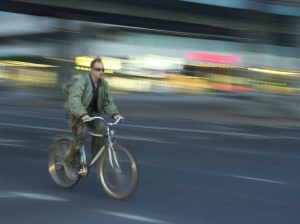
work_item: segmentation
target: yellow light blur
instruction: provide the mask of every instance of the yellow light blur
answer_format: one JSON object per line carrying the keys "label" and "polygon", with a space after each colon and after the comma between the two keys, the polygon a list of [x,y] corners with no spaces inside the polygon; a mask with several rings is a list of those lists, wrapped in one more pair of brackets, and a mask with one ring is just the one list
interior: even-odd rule
{"label": "yellow light blur", "polygon": [[[75,66],[75,69],[78,70],[86,71],[90,71],[90,68],[78,66]],[[113,74],[114,72],[114,71],[109,69],[105,69],[104,73],[107,74]]]}
{"label": "yellow light blur", "polygon": [[[122,67],[122,63],[120,59],[105,57],[103,57],[101,58],[104,65],[105,69],[112,70],[120,70]],[[76,66],[90,67],[90,64],[93,59],[95,59],[95,57],[91,57],[79,56],[81,57],[76,57],[75,60]]]}
{"label": "yellow light blur", "polygon": [[70,60],[58,58],[48,57],[44,57],[44,58],[52,60],[62,61],[67,62],[74,62],[74,60]]}
{"label": "yellow light blur", "polygon": [[248,84],[248,80],[247,78],[231,76],[229,75],[210,74],[209,76],[211,80],[211,81],[215,81],[225,83],[238,84],[243,85]]}
{"label": "yellow light blur", "polygon": [[288,84],[285,83],[271,82],[262,81],[258,80],[249,79],[249,81],[261,84],[264,84],[276,86],[285,86]]}
{"label": "yellow light blur", "polygon": [[5,67],[37,67],[44,68],[59,67],[57,66],[42,64],[32,63],[17,61],[7,60],[3,60],[5,61],[0,61],[0,66]]}
{"label": "yellow light blur", "polygon": [[295,91],[299,91],[300,89],[300,88],[289,87],[283,86],[276,86],[265,84],[255,84],[254,86],[257,90],[261,90],[261,91],[269,93],[278,94],[290,95],[294,93]]}
{"label": "yellow light blur", "polygon": [[91,61],[95,58],[89,57],[76,57],[75,60],[76,65],[79,66],[90,67],[90,65]]}
{"label": "yellow light blur", "polygon": [[253,71],[264,73],[276,75],[281,75],[292,76],[296,76],[300,74],[300,72],[290,71],[276,70],[270,69],[266,69],[252,68],[248,68],[248,70]]}

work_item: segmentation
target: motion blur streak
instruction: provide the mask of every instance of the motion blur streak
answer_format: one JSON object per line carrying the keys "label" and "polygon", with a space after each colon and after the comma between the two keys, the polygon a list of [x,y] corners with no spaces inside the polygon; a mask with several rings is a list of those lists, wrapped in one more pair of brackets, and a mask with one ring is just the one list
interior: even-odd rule
{"label": "motion blur streak", "polygon": [[[62,223],[103,223],[107,224],[150,223],[191,224],[300,224],[300,153],[299,149],[300,123],[300,9],[299,0],[186,0],[182,1],[166,0],[87,0],[83,1],[63,0],[0,0],[0,211],[1,223],[45,224]],[[116,142],[124,145],[135,155],[140,171],[139,184],[134,194],[125,201],[117,201],[108,197],[95,177],[97,170],[92,169],[88,178],[71,189],[62,189],[53,183],[47,169],[49,148],[58,137],[71,137],[63,108],[66,97],[66,84],[73,76],[89,75],[90,63],[95,57],[101,57],[104,64],[104,75],[118,109],[125,118],[125,122],[115,128]],[[84,145],[90,158],[90,139]]]}

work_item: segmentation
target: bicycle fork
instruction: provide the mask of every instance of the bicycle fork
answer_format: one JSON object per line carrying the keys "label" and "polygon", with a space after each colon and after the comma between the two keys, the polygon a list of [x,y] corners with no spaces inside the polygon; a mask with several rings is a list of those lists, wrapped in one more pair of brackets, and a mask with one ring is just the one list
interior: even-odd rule
{"label": "bicycle fork", "polygon": [[122,171],[119,165],[117,158],[116,153],[113,147],[113,145],[110,141],[110,144],[108,146],[109,159],[111,166],[116,172],[117,173],[121,173]]}

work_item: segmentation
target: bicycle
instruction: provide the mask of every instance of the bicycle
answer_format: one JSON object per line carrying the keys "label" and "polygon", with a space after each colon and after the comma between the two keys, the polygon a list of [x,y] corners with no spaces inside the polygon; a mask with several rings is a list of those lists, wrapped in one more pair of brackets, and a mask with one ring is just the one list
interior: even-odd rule
{"label": "bicycle", "polygon": [[91,161],[89,165],[87,165],[85,149],[84,146],[82,147],[72,163],[72,165],[78,172],[78,178],[74,179],[69,177],[66,173],[63,164],[65,158],[72,146],[73,140],[67,137],[62,137],[58,139],[50,149],[48,160],[48,170],[55,183],[64,188],[71,188],[77,184],[82,177],[86,178],[87,177],[91,167],[97,162],[97,176],[106,193],[114,199],[125,199],[133,193],[137,187],[139,174],[138,170],[138,166],[134,157],[128,149],[117,143],[112,143],[112,138],[114,138],[114,132],[111,128],[118,124],[121,119],[119,119],[114,123],[108,123],[101,117],[94,117],[90,118],[93,120],[100,119],[106,126],[107,133],[104,135],[97,134],[89,131],[90,136],[106,138],[106,142],[103,146]]}

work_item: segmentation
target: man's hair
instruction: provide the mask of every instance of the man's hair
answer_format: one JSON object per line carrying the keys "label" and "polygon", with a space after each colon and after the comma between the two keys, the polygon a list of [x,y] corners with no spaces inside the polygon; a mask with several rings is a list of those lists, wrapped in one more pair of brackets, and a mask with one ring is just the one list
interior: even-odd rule
{"label": "man's hair", "polygon": [[96,62],[101,62],[99,63],[103,64],[102,59],[98,57],[99,58],[96,58],[91,62],[90,67],[93,68],[94,68],[94,66]]}

